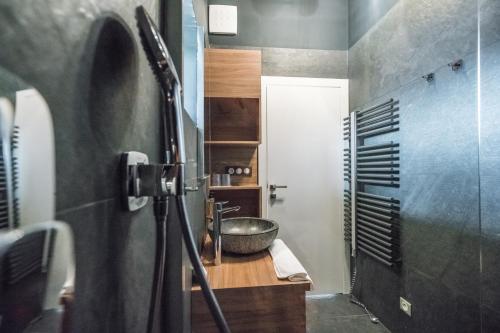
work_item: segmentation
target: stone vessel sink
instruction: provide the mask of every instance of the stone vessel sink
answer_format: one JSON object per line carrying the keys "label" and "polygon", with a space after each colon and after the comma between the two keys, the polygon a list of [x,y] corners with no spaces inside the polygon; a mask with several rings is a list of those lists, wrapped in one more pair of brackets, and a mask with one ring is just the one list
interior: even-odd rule
{"label": "stone vessel sink", "polygon": [[[231,218],[223,219],[221,224],[222,244],[222,248],[224,251],[238,254],[249,254],[258,252],[267,249],[272,243],[278,234],[279,226],[277,222],[267,219],[248,217],[239,217],[237,218]],[[213,222],[208,227],[208,232],[213,240]]]}

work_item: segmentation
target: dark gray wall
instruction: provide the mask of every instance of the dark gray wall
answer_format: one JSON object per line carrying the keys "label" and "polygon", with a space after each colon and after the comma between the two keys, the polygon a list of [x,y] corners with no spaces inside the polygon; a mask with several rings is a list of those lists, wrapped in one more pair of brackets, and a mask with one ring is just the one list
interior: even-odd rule
{"label": "dark gray wall", "polygon": [[210,35],[211,44],[242,46],[290,48],[308,49],[346,50],[348,46],[348,35],[347,31],[348,21],[348,11],[347,0],[312,0],[308,1],[296,0],[209,0],[208,4],[222,4],[238,6],[238,36],[222,36]]}
{"label": "dark gray wall", "polygon": [[349,36],[349,47],[353,46],[359,39],[391,9],[398,0],[348,0],[349,20],[349,30],[348,28]]}
{"label": "dark gray wall", "polygon": [[226,36],[208,35],[212,47],[227,48],[262,49],[263,75],[274,76],[335,78],[347,78],[348,16],[348,0],[318,0],[310,1],[288,0],[269,1],[259,0],[208,0],[208,4],[238,5],[238,36]]}
{"label": "dark gray wall", "polygon": [[[401,203],[401,240],[402,264],[399,270],[389,269],[361,254],[358,261],[358,282],[355,292],[392,332],[497,332],[499,327],[500,289],[497,282],[500,277],[499,263],[500,251],[498,205],[500,194],[497,189],[500,182],[498,147],[499,142],[498,125],[499,49],[496,41],[500,40],[498,17],[500,8],[496,1],[482,0],[481,21],[481,83],[477,76],[478,13],[476,1],[452,0],[426,2],[406,0],[399,0],[387,13],[387,2],[379,2],[378,10],[373,11],[370,6],[351,7],[352,24],[364,16],[371,27],[360,24],[356,29],[361,32],[354,39],[349,51],[350,104],[352,110],[374,104],[392,97],[400,101],[400,132],[367,141],[367,143],[395,139],[401,144],[401,189],[382,189],[370,186],[367,191],[400,197]],[[399,308],[400,295],[413,304],[413,314],[410,319]],[[446,63],[460,58],[464,60],[464,68],[453,73]],[[481,121],[478,125],[478,84],[481,84]],[[420,76],[435,72],[435,80],[429,84]]]}
{"label": "dark gray wall", "polygon": [[[75,315],[74,319],[74,332],[145,332],[154,260],[155,230],[151,204],[136,213],[123,212],[120,202],[120,182],[118,165],[122,151],[137,150],[148,154],[152,162],[157,162],[160,155],[159,134],[159,90],[145,57],[138,37],[134,13],[135,6],[142,3],[157,21],[160,13],[159,1],[122,1],[114,0],[98,1],[49,1],[42,2],[9,1],[0,3],[0,45],[10,45],[0,51],[0,66],[18,75],[24,80],[38,89],[47,101],[53,116],[56,142],[57,200],[57,218],[68,222],[74,231],[77,263]],[[177,221],[173,219],[170,225],[176,241],[169,244],[171,250],[169,261],[170,314],[166,315],[173,332],[182,329],[184,319],[190,315],[182,310],[190,308],[183,287],[189,291],[189,274],[183,274],[190,268],[182,254]],[[203,221],[203,205],[199,193],[193,193],[188,198],[194,223]],[[168,42],[176,62],[180,62],[180,28]],[[187,116],[187,140],[191,152],[195,151],[197,132]],[[174,10],[169,18],[173,28],[179,21]],[[171,214],[176,215],[175,209],[171,209]]]}
{"label": "dark gray wall", "polygon": [[347,51],[304,49],[278,48],[263,48],[246,46],[214,45],[213,47],[219,48],[260,50],[262,53],[262,76],[269,76],[307,77],[323,78],[335,78],[342,79],[347,78]]}

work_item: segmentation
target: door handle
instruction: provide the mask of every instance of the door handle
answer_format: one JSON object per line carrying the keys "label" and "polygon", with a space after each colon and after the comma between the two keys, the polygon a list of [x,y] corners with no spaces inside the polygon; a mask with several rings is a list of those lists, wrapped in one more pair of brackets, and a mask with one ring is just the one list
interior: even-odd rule
{"label": "door handle", "polygon": [[269,186],[269,188],[272,192],[273,191],[279,188],[283,188],[283,189],[287,188],[287,185],[277,185],[273,184]]}

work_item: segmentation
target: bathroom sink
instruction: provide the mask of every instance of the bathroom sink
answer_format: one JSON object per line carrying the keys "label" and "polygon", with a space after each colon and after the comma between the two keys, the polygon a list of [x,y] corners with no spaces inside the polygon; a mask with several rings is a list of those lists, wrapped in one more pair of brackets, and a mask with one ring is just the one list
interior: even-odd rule
{"label": "bathroom sink", "polygon": [[[222,249],[227,252],[242,254],[249,254],[258,252],[267,249],[276,237],[278,233],[279,226],[277,222],[271,220],[251,217],[239,217],[237,218],[232,218],[222,219],[221,227],[222,241]],[[213,222],[208,227],[208,232],[213,240]]]}

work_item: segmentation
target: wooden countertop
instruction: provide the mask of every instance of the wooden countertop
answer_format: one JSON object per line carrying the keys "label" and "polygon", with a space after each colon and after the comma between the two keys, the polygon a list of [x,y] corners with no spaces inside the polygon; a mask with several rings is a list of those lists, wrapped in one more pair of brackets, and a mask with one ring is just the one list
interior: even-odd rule
{"label": "wooden countertop", "polygon": [[[286,280],[281,280],[277,278],[271,256],[267,250],[255,254],[247,255],[239,255],[223,253],[222,260],[222,264],[218,266],[212,264],[213,255],[209,249],[211,249],[211,240],[207,236],[202,254],[202,261],[207,271],[208,280],[210,285],[213,289],[242,288],[272,286],[301,285],[305,291],[310,290],[310,282],[305,281],[297,282],[293,282]],[[200,285],[193,285],[192,291],[200,290]]]}

